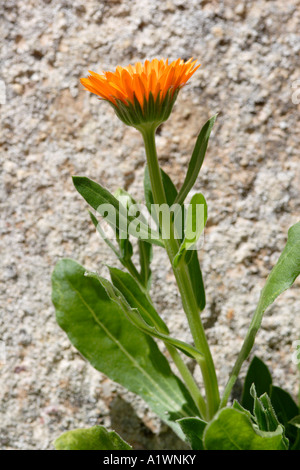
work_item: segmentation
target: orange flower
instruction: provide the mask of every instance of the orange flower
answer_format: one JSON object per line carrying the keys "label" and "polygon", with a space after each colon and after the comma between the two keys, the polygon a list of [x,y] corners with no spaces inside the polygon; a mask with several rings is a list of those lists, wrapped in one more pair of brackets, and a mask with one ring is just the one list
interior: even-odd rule
{"label": "orange flower", "polygon": [[181,87],[185,85],[188,80],[198,68],[200,65],[196,66],[196,62],[192,58],[185,62],[181,59],[174,61],[169,64],[168,60],[160,59],[146,60],[143,65],[139,62],[132,66],[122,67],[118,66],[115,72],[105,72],[100,75],[89,70],[90,76],[87,78],[81,78],[82,85],[91,92],[110,102],[113,106],[118,116],[127,124],[137,127],[141,124],[147,122],[163,122],[169,115]]}

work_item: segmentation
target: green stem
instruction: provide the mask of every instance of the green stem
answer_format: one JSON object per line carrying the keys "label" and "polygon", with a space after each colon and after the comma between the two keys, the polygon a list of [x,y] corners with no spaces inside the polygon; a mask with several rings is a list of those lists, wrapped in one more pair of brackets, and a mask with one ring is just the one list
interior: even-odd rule
{"label": "green stem", "polygon": [[254,344],[256,335],[260,327],[262,319],[263,312],[259,304],[254,314],[247,333],[243,343],[242,347],[235,363],[224,391],[220,404],[220,408],[225,407],[229,398],[230,394],[235,383],[241,368],[245,360],[246,360],[250,353]]}
{"label": "green stem", "polygon": [[206,414],[206,404],[194,379],[186,364],[184,362],[182,358],[176,348],[165,343],[167,349],[170,355],[189,391],[199,411],[202,418],[205,419],[207,418]]}
{"label": "green stem", "polygon": [[[207,415],[208,419],[212,418],[218,409],[220,399],[216,374],[213,361],[205,333],[200,317],[200,313],[195,295],[192,286],[190,277],[187,266],[184,262],[180,263],[175,269],[173,266],[173,260],[178,250],[179,246],[178,240],[174,238],[173,230],[170,230],[170,238],[164,240],[166,250],[169,257],[181,296],[184,310],[186,314],[194,342],[196,348],[203,354],[204,358],[199,364],[201,369],[206,393],[207,405]],[[156,151],[155,138],[155,127],[150,125],[147,128],[145,125],[141,131],[144,141],[154,203],[159,206],[167,203],[167,201],[163,185]]]}
{"label": "green stem", "polygon": [[126,261],[122,261],[122,264],[127,268],[129,272],[132,276],[134,278],[141,284],[144,286],[144,285],[141,278],[140,273],[139,273],[131,259],[127,259]]}
{"label": "green stem", "polygon": [[[199,411],[201,417],[206,418],[206,404],[194,379],[188,368],[182,359],[176,348],[166,343],[164,343],[177,368],[191,395]],[[145,285],[147,280],[140,275],[131,259],[123,260],[122,258],[120,261],[133,277],[139,284],[142,290],[147,297],[150,303],[152,303],[149,293]],[[157,323],[155,326],[159,332],[161,331],[160,327]],[[141,243],[139,248],[143,249]]]}
{"label": "green stem", "polygon": [[[180,355],[177,349],[173,346],[165,342],[164,343],[166,348],[170,355],[182,378],[194,401],[197,407],[201,417],[205,419],[207,418],[206,408],[206,404],[196,383],[192,375],[187,366]],[[153,305],[152,300],[147,289],[141,282],[138,278],[137,280],[141,289],[146,296],[149,302]],[[159,324],[154,321],[154,325],[157,330],[163,333],[165,333],[161,328]]]}

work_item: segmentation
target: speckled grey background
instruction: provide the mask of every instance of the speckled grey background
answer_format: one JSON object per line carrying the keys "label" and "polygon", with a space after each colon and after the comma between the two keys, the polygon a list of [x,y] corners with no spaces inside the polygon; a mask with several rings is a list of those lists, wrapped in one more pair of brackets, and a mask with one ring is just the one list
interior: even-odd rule
{"label": "speckled grey background", "polygon": [[[90,69],[98,72],[147,58],[166,57],[170,59],[196,57],[202,65],[181,93],[169,121],[161,128],[157,141],[161,165],[180,186],[197,133],[205,120],[216,112],[220,113],[212,135],[205,163],[196,185],[206,196],[210,209],[203,250],[199,253],[205,278],[207,302],[204,318],[222,389],[241,344],[265,279],[284,246],[288,228],[299,219],[299,122],[300,82],[299,60],[300,2],[295,0],[256,1],[145,0],[67,1],[7,0],[1,6],[0,30],[1,40],[0,98],[1,194],[1,318],[0,345],[1,399],[0,440],[2,449],[53,449],[52,441],[64,430],[101,424],[117,430],[138,449],[180,448],[181,444],[152,414],[143,402],[92,369],[74,349],[56,323],[51,298],[50,276],[56,261],[63,257],[72,257],[90,269],[105,272],[102,262],[116,262],[95,233],[87,212],[87,206],[73,188],[71,175],[85,175],[100,182],[113,190],[124,186],[137,200],[142,200],[142,178],[145,159],[141,139],[135,130],[124,126],[114,115],[110,106],[84,90],[78,81]],[[283,294],[265,316],[254,350],[271,368],[275,383],[284,387],[295,397],[297,393],[297,370],[292,361],[293,343],[299,336],[299,280],[292,289]],[[191,340],[167,259],[158,248],[155,252],[153,298],[174,335]]]}

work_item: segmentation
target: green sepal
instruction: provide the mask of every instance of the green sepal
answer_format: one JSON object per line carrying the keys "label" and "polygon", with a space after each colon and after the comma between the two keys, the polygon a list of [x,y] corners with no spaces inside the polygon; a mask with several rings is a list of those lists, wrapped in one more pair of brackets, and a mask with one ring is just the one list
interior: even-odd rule
{"label": "green sepal", "polygon": [[179,89],[174,90],[170,88],[162,100],[160,92],[155,100],[151,91],[148,98],[149,99],[144,98],[143,106],[141,106],[135,94],[133,98],[133,103],[128,100],[126,105],[122,100],[116,100],[116,103],[109,102],[113,108],[117,116],[127,125],[134,127],[142,131],[144,126],[154,125],[157,127],[169,118],[171,112],[178,95]]}

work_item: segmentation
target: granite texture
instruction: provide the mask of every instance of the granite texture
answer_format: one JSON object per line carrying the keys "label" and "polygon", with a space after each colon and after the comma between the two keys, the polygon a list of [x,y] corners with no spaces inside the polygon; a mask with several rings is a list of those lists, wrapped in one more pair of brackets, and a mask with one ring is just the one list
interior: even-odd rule
{"label": "granite texture", "polygon": [[[157,143],[161,164],[180,188],[197,133],[207,118],[219,112],[202,170],[195,187],[205,193],[210,213],[203,248],[199,253],[207,292],[207,306],[203,316],[222,389],[238,352],[264,282],[285,244],[288,228],[299,219],[299,121],[300,84],[299,61],[300,2],[295,0],[255,1],[144,0],[68,1],[8,0],[3,3],[0,24],[1,48],[0,88],[1,204],[0,336],[1,416],[0,445],[2,449],[53,449],[53,440],[65,430],[102,424],[119,432],[137,449],[182,448],[182,444],[151,412],[142,401],[91,368],[71,345],[56,323],[51,298],[51,274],[56,261],[70,256],[90,269],[105,273],[104,263],[117,264],[95,232],[87,214],[87,206],[73,188],[71,175],[86,175],[113,190],[123,187],[140,201],[144,200],[142,184],[145,158],[140,134],[119,122],[109,105],[84,90],[78,80],[90,70],[99,72],[147,58],[196,58],[203,64],[180,94],[170,119],[160,128]],[[292,361],[293,342],[299,338],[299,280],[267,311],[253,351],[269,365],[276,384],[282,386],[296,398],[298,388],[297,367]],[[190,337],[168,261],[159,248],[155,250],[153,265],[153,298],[173,334],[186,341]],[[200,373],[196,368],[196,378],[201,383]]]}

